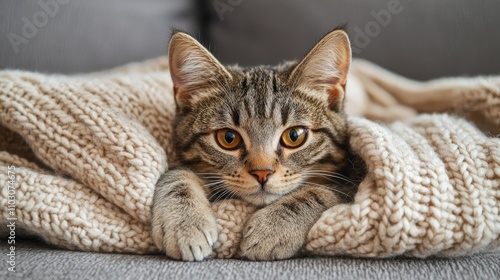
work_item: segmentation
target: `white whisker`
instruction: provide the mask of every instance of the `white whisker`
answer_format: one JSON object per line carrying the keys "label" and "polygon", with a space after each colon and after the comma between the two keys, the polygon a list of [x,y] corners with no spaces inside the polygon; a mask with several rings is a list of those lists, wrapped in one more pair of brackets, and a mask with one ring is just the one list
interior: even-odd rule
{"label": "white whisker", "polygon": [[329,180],[333,182],[337,181],[333,180],[329,178],[337,179],[341,180],[353,185],[357,185],[354,181],[347,177],[339,173],[326,171],[322,170],[309,170],[302,173],[305,175],[309,175],[316,176]]}
{"label": "white whisker", "polygon": [[326,188],[335,192],[343,195],[347,197],[352,198],[352,196],[337,189],[326,186],[320,184],[309,182],[307,183],[309,184],[321,187]]}

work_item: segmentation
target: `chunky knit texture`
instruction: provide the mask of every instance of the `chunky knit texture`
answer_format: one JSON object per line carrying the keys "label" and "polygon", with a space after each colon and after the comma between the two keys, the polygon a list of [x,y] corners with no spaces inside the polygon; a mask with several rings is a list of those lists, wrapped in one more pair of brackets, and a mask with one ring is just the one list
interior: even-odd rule
{"label": "chunky knit texture", "polygon": [[[52,76],[19,71],[0,71],[0,183],[1,187],[0,204],[4,221],[11,216],[8,210],[8,166],[16,166],[16,225],[18,229],[40,236],[50,243],[69,249],[106,252],[158,253],[151,239],[148,225],[155,182],[175,159],[171,136],[174,105],[165,57],[151,61],[84,76]],[[348,117],[351,146],[367,164],[368,173],[351,205],[338,205],[326,211],[310,231],[305,249],[311,253],[390,257],[402,254],[421,257],[432,255],[454,256],[500,249],[500,139],[487,136],[466,120],[444,114],[417,115],[413,118],[384,125],[360,117]],[[474,101],[470,111],[478,112],[496,130],[500,122],[500,83],[497,78],[469,79],[469,85],[451,93],[454,102],[449,102],[449,96],[428,100],[429,104],[441,104],[440,111],[457,109],[467,113],[469,104]],[[226,200],[213,205],[219,227],[219,239],[215,246],[215,256],[221,258],[236,257],[240,233],[246,220],[256,208],[238,200]],[[398,105],[420,110],[410,99],[403,99],[383,82],[388,73],[364,62],[354,67],[365,87],[375,86],[393,96]],[[411,94],[417,95],[419,91],[413,86]]]}

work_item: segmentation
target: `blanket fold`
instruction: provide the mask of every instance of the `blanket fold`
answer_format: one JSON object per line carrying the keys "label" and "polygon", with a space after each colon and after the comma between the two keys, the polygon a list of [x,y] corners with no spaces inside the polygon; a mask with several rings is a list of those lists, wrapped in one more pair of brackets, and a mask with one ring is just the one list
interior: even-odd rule
{"label": "blanket fold", "polygon": [[499,189],[500,167],[500,152],[499,139],[489,139],[465,120],[445,115],[423,115],[404,123],[399,122],[383,127],[365,119],[350,119],[351,146],[367,164],[369,176],[361,183],[353,205],[338,205],[326,211],[310,232],[307,250],[329,254],[345,254],[357,256],[379,256],[386,257],[404,254],[421,257],[432,255],[460,255],[482,251],[486,245],[498,241],[500,194]]}
{"label": "blanket fold", "polygon": [[[108,252],[158,253],[150,235],[149,220],[154,187],[157,179],[175,159],[171,138],[174,104],[166,59],[162,57],[142,63],[129,65],[106,72],[77,76],[46,75],[21,71],[4,71],[0,72],[0,200],[4,223],[10,218],[17,218],[16,226],[41,237],[48,242],[69,249]],[[368,175],[361,184],[352,204],[335,206],[324,213],[310,231],[305,249],[311,253],[371,257],[385,257],[403,255],[423,257],[431,255],[454,256],[500,249],[500,139],[487,136],[468,120],[445,114],[421,114],[410,118],[385,124],[359,117],[348,117],[351,148],[364,160],[368,168]],[[464,113],[479,113],[490,134],[500,132],[500,78],[469,78],[467,84],[437,81],[417,84],[365,62],[355,62],[353,73],[360,79],[372,109],[398,105],[412,113],[434,107],[438,111],[454,110]],[[225,200],[213,205],[219,227],[219,239],[214,248],[215,255],[220,258],[238,257],[238,244],[244,223],[256,208],[238,200]],[[7,172],[9,166],[14,166],[16,179],[13,184]],[[474,106],[468,106],[472,99],[459,97],[474,96]],[[443,93],[441,97],[432,96],[431,91]],[[15,197],[15,208],[11,202]]]}

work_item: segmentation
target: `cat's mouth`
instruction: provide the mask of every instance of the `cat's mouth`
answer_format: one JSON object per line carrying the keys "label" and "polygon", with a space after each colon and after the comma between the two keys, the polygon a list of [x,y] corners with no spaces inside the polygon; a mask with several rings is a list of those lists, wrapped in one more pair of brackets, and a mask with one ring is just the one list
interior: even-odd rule
{"label": "cat's mouth", "polygon": [[260,189],[254,192],[249,194],[249,195],[253,196],[260,195],[260,196],[265,195],[263,196],[268,195],[279,195],[263,188],[260,188]]}
{"label": "cat's mouth", "polygon": [[282,195],[281,194],[277,194],[263,188],[260,188],[260,189],[254,192],[247,195],[243,196],[243,199],[250,203],[255,205],[258,206],[264,206],[270,204],[275,201],[282,197]]}
{"label": "cat's mouth", "polygon": [[273,175],[268,181],[263,184],[256,182],[255,178],[248,176],[237,181],[232,178],[223,178],[225,182],[224,187],[231,193],[232,193],[241,199],[254,205],[259,207],[268,205],[276,201],[292,191],[297,187],[300,182],[297,178],[288,178],[285,180],[276,174]]}

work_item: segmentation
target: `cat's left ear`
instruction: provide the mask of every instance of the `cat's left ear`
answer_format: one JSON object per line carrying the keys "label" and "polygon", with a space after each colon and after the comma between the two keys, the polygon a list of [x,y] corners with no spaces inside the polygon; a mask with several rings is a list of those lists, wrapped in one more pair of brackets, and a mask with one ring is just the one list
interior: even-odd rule
{"label": "cat's left ear", "polygon": [[299,64],[295,67],[290,76],[291,82],[299,88],[303,88],[307,92],[311,92],[316,95],[316,92],[324,92],[328,102],[331,109],[340,110],[344,98],[346,81],[351,61],[351,51],[349,39],[345,31],[341,30],[334,30],[321,39]]}
{"label": "cat's left ear", "polygon": [[220,64],[216,58],[196,40],[187,34],[182,32],[176,32],[171,38],[169,46],[169,66],[174,88],[176,104],[182,108],[191,106],[193,103],[211,94],[222,81],[231,79],[231,75],[222,64]]}

